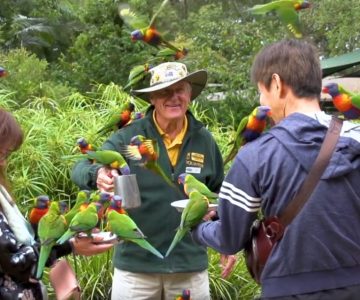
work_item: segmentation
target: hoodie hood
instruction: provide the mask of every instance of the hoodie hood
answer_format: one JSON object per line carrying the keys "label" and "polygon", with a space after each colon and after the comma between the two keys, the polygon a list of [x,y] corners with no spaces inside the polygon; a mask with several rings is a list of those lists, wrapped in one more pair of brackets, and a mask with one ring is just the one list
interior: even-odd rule
{"label": "hoodie hood", "polygon": [[[309,171],[318,154],[329,125],[331,121],[331,116],[320,111],[319,113],[308,115],[297,113],[293,113],[271,129],[271,133],[284,148],[287,149],[303,168]],[[360,123],[353,123],[348,121],[344,121],[339,140],[328,166],[321,178],[326,179],[343,176],[355,169],[360,170]],[[302,159],[307,156],[306,160]]]}

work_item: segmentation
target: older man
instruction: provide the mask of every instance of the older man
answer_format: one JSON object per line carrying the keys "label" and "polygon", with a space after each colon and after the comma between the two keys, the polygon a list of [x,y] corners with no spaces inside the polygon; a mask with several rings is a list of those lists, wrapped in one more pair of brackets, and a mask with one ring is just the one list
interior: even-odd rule
{"label": "older man", "polygon": [[[134,122],[112,135],[104,144],[102,148],[120,151],[120,145],[128,145],[132,136],[141,135],[157,141],[160,151],[158,161],[167,176],[177,185],[178,175],[185,172],[190,173],[203,182],[213,191],[218,192],[223,178],[223,163],[218,147],[209,131],[196,119],[188,109],[190,102],[197,97],[205,86],[207,79],[207,72],[202,70],[188,74],[185,64],[173,62],[161,64],[151,70],[150,87],[132,92],[151,104],[144,118]],[[208,262],[206,248],[193,243],[192,238],[188,234],[177,246],[169,256],[164,259],[160,259],[132,243],[125,243],[116,247],[114,258],[115,268],[113,282],[112,299],[163,299],[172,300],[184,289],[190,289],[192,298],[203,300],[210,299],[207,268]],[[166,252],[180,222],[180,213],[169,204],[174,201],[187,198],[179,185],[175,188],[167,183],[162,177],[129,161],[131,172],[137,175],[142,204],[139,208],[128,212],[148,238],[148,241],[162,253]],[[97,188],[110,192],[113,188],[113,175],[118,175],[115,171],[96,164],[92,165],[85,159],[75,166],[72,177],[74,182],[82,188]]]}

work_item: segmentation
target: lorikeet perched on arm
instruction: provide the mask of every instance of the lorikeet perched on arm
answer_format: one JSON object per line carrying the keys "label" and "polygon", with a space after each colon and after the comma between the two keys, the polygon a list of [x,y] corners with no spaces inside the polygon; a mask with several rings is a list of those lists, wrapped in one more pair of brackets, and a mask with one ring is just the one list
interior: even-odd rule
{"label": "lorikeet perched on arm", "polygon": [[258,106],[253,110],[251,114],[243,118],[240,123],[238,127],[232,142],[230,143],[232,147],[226,158],[224,160],[224,166],[235,157],[240,147],[253,140],[260,136],[264,130],[266,126],[266,119],[268,115],[269,117],[270,112],[270,108],[267,106]]}
{"label": "lorikeet perched on arm", "polygon": [[70,223],[66,232],[64,232],[62,236],[55,242],[58,244],[62,244],[78,233],[83,232],[87,233],[90,237],[92,231],[97,225],[99,220],[98,216],[98,212],[102,207],[101,203],[95,202],[89,205],[84,211],[79,211],[72,219]]}
{"label": "lorikeet perched on arm", "polygon": [[89,199],[90,193],[88,190],[82,190],[78,192],[75,203],[71,208],[64,216],[66,220],[67,224],[70,224],[71,220],[80,209],[83,204],[85,203],[89,203]]}
{"label": "lorikeet perched on arm", "polygon": [[126,214],[120,214],[114,210],[110,210],[106,215],[107,221],[106,229],[116,235],[120,239],[138,244],[141,247],[149,251],[158,257],[163,259],[163,255],[157,250],[146,240],[144,235],[133,220]]}
{"label": "lorikeet perched on arm", "polygon": [[86,154],[87,152],[87,151],[91,150],[96,151],[96,149],[93,145],[88,143],[86,139],[83,137],[82,137],[77,140],[77,144],[82,154]]}
{"label": "lorikeet perched on arm", "polygon": [[199,223],[208,211],[209,206],[209,202],[206,196],[197,191],[195,190],[189,193],[189,201],[182,213],[181,217],[181,221],[172,242],[165,255],[166,258],[171,252],[176,245],[185,235],[185,234],[189,232],[191,228]]}
{"label": "lorikeet perched on arm", "polygon": [[41,244],[39,258],[37,267],[36,278],[40,279],[42,275],[46,262],[51,252],[51,250],[56,243],[56,240],[61,237],[66,230],[67,226],[65,218],[61,214],[59,204],[58,202],[52,201],[49,210],[40,220],[38,226],[38,234]]}
{"label": "lorikeet perched on arm", "polygon": [[40,220],[44,215],[48,212],[50,203],[50,199],[48,195],[41,195],[35,198],[34,205],[31,209],[28,216],[29,221],[33,228],[35,233],[37,233],[37,227]]}
{"label": "lorikeet perched on arm", "polygon": [[178,182],[179,184],[183,184],[184,188],[184,192],[189,196],[190,193],[195,190],[199,192],[203,195],[207,197],[210,203],[217,203],[218,195],[218,194],[213,192],[203,183],[195,178],[192,174],[183,173],[178,176]]}

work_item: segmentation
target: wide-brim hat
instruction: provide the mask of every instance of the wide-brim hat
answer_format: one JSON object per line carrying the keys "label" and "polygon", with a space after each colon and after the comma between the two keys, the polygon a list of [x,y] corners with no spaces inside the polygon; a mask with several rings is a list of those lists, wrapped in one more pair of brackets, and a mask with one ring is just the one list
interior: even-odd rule
{"label": "wide-brim hat", "polygon": [[188,73],[186,65],[182,63],[174,62],[167,62],[159,65],[150,69],[151,76],[150,83],[150,87],[137,90],[133,90],[130,92],[140,98],[149,102],[149,93],[160,90],[170,86],[180,81],[184,80],[190,83],[192,87],[191,100],[195,99],[202,91],[206,85],[207,79],[207,71],[203,70],[196,71],[191,73]]}

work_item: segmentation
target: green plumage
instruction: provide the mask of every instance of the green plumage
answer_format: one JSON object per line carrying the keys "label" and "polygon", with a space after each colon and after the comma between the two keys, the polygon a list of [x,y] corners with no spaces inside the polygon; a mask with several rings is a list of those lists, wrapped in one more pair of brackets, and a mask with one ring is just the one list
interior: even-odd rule
{"label": "green plumage", "polygon": [[191,192],[196,191],[208,198],[209,202],[215,204],[219,201],[217,201],[218,197],[218,194],[211,191],[205,184],[198,180],[191,174],[184,173],[179,175],[179,182],[183,184],[185,193],[189,196]]}
{"label": "green plumage", "polygon": [[346,94],[350,96],[351,98],[351,104],[355,107],[359,109],[360,109],[360,94],[356,94],[344,88],[342,85],[338,84],[338,88],[340,93]]}
{"label": "green plumage", "polygon": [[79,210],[82,204],[84,204],[88,202],[89,200],[89,195],[87,191],[79,191],[77,195],[76,201],[74,205],[64,216],[68,225],[76,214]]}
{"label": "green plumage", "polygon": [[232,146],[229,152],[224,160],[224,165],[225,165],[235,157],[239,149],[244,143],[244,138],[242,135],[242,134],[245,129],[247,124],[248,124],[249,116],[244,116],[246,117],[243,117],[239,124],[236,132],[230,144],[228,144]]}
{"label": "green plumage", "polygon": [[98,214],[97,203],[91,203],[86,209],[75,214],[70,223],[67,230],[56,242],[58,244],[62,244],[78,233],[83,232],[87,233],[90,236],[92,229],[95,228],[98,222]]}
{"label": "green plumage", "polygon": [[209,203],[208,199],[198,191],[195,190],[190,193],[189,197],[189,201],[182,213],[181,217],[181,221],[173,240],[165,255],[166,258],[178,243],[185,235],[185,234],[189,232],[191,228],[201,222],[202,219],[208,211]]}
{"label": "green plumage", "polygon": [[254,14],[265,14],[274,11],[276,12],[282,22],[287,26],[288,30],[292,32],[297,39],[302,37],[301,27],[297,11],[301,9],[308,8],[310,4],[305,0],[279,0],[275,1],[260,5],[256,5],[248,10]]}
{"label": "green plumage", "polygon": [[57,239],[62,236],[65,231],[67,227],[65,218],[61,214],[59,204],[58,202],[53,201],[50,206],[49,210],[40,220],[38,226],[38,235],[40,240],[41,246],[36,275],[36,278],[40,279],[42,275],[46,262],[50,254],[52,248],[55,244]]}
{"label": "green plumage", "polygon": [[120,214],[112,209],[107,215],[107,224],[106,228],[120,239],[138,244],[141,247],[149,251],[158,257],[163,259],[163,255],[157,250],[146,240],[144,235],[137,226],[135,222],[126,214]]}

